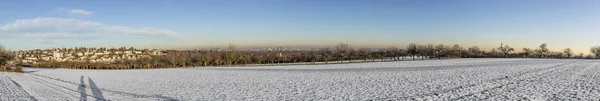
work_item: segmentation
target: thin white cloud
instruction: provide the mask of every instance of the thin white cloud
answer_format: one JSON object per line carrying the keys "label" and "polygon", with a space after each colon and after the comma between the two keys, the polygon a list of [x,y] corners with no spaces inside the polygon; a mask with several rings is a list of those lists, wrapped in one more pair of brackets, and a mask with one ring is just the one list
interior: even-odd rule
{"label": "thin white cloud", "polygon": [[81,15],[90,15],[94,13],[90,11],[75,9],[73,9],[69,11],[70,14]]}
{"label": "thin white cloud", "polygon": [[65,8],[61,8],[58,10],[66,12],[73,15],[85,16],[94,14],[94,12],[80,9],[71,9]]}
{"label": "thin white cloud", "polygon": [[0,27],[0,37],[11,37],[34,38],[46,39],[67,38],[89,38],[112,37],[142,36],[174,36],[178,34],[176,32],[164,29],[154,28],[144,28],[136,29],[128,27],[122,26],[115,26],[103,24],[98,22],[84,21],[76,19],[54,18],[47,18],[40,17],[33,19],[26,19],[18,20],[11,24],[7,24]]}

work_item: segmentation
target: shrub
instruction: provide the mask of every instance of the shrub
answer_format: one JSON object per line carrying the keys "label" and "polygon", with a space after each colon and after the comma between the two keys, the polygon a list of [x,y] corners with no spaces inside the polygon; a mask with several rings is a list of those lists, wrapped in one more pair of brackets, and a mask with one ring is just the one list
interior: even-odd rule
{"label": "shrub", "polygon": [[24,73],[23,69],[19,66],[13,68],[9,67],[3,67],[1,71],[0,69],[0,71],[7,72],[11,72]]}

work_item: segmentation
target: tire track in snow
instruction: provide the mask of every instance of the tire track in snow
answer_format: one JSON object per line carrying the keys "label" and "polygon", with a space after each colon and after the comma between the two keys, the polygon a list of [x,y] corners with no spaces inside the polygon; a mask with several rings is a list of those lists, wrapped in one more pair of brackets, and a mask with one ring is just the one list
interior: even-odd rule
{"label": "tire track in snow", "polygon": [[28,95],[32,100],[37,101],[39,101],[34,97],[30,95],[32,94],[30,94],[25,90],[22,88],[22,86],[11,78],[10,77],[6,77],[17,86],[18,86],[18,88],[24,91],[26,95]]}
{"label": "tire track in snow", "polygon": [[[58,84],[45,80],[42,79],[37,77],[31,76],[29,77],[32,78],[36,79],[35,81],[46,86],[55,89],[49,91],[54,91],[54,92],[58,91],[63,92],[62,94],[69,94],[72,98],[70,99],[88,100],[86,99],[80,99],[81,96],[86,96],[102,100],[106,100],[107,99],[96,98],[95,96],[87,94],[84,94],[80,93],[80,91],[73,89],[67,87],[62,85]],[[60,94],[62,93],[58,93]]]}
{"label": "tire track in snow", "polygon": [[[597,69],[598,63],[594,63],[587,66],[586,66],[577,71],[567,71],[570,72],[574,72],[568,77],[562,76],[560,77],[565,77],[562,79],[566,79],[571,83],[560,83],[560,86],[564,86],[568,88],[566,89],[562,89],[558,92],[549,97],[550,99],[548,100],[586,100],[590,101],[594,100],[596,101],[600,100],[600,90],[597,85],[599,85],[598,82],[594,82],[594,79],[589,79],[589,74],[596,74],[594,73],[590,73],[590,71],[596,72],[599,70],[595,70],[593,69]],[[585,87],[590,87],[590,85],[596,85],[596,87],[588,88]],[[587,89],[585,90],[581,90],[582,88]]]}
{"label": "tire track in snow", "polygon": [[0,72],[0,95],[0,101],[37,101],[37,100],[21,87],[21,85],[13,80],[8,76],[6,75],[12,75],[14,74],[6,73],[2,73]]}
{"label": "tire track in snow", "polygon": [[[462,85],[455,87],[429,93],[415,95],[411,96],[397,97],[392,98],[374,99],[375,100],[418,100],[435,99],[439,100],[444,99],[453,99],[453,97],[459,97],[474,94],[472,93],[468,93],[468,92],[473,92],[472,89],[482,88],[486,88],[485,89],[479,90],[475,90],[475,92],[487,91],[488,90],[495,89],[500,87],[507,82],[512,83],[508,81],[514,78],[528,76],[526,75],[541,73],[540,75],[546,74],[550,72],[557,71],[558,71],[559,67],[560,67],[573,63],[562,63],[564,64],[555,65],[550,67],[544,68],[528,71],[514,75],[490,79],[477,83]],[[464,93],[462,92],[467,92],[467,93],[468,94],[456,94],[459,93]],[[488,85],[494,85],[491,87],[487,87],[485,86],[490,86]],[[531,76],[533,77],[525,77],[528,78],[532,78],[536,76]],[[479,87],[482,86],[484,87]]]}
{"label": "tire track in snow", "polygon": [[[179,100],[170,97],[158,95],[147,95],[131,93],[122,92],[120,91],[110,90],[102,88],[98,88],[97,90],[98,90],[111,93],[115,95],[119,95],[126,96],[133,98],[147,98],[164,100],[173,101],[177,101]],[[57,81],[73,85],[80,86],[82,85],[73,82],[64,80],[56,79],[46,76],[36,74],[30,74],[37,77],[33,77],[41,80],[43,79],[37,78],[38,77],[42,77],[43,78]],[[83,95],[88,96],[97,99],[103,100],[107,100],[108,99],[97,97],[92,95],[86,94]],[[93,91],[93,89],[87,87],[90,87],[84,84],[86,87],[85,89],[89,89]],[[77,90],[70,89],[68,89],[75,92],[79,92]],[[49,83],[51,83],[45,80],[43,80]],[[64,87],[63,88],[67,89],[69,88]],[[53,84],[58,86],[58,85],[53,83]],[[77,97],[79,97],[78,95]]]}
{"label": "tire track in snow", "polygon": [[[551,71],[538,74],[534,74],[530,76],[527,76],[523,78],[514,78],[517,80],[512,80],[508,82],[500,83],[501,84],[490,88],[474,92],[468,93],[470,94],[460,96],[455,98],[451,98],[450,100],[474,100],[472,97],[477,94],[484,94],[487,92],[498,90],[498,89],[503,88],[503,90],[508,89],[512,89],[512,90],[516,89],[522,86],[514,86],[517,85],[526,85],[531,84],[536,82],[534,81],[543,81],[544,79],[553,78],[557,78],[553,76],[564,76],[560,74],[568,73],[574,71],[581,71],[583,68],[576,67],[579,65],[570,65],[575,63],[570,63],[572,64],[555,67],[558,68]],[[520,97],[523,99],[528,100],[532,100],[527,97]],[[477,100],[481,100],[483,99],[479,99]]]}
{"label": "tire track in snow", "polygon": [[[43,92],[45,93],[50,92],[54,92],[58,94],[68,94],[68,95],[73,97],[74,98],[80,97],[76,94],[70,94],[74,92],[65,91],[69,89],[65,87],[60,88],[58,88],[62,86],[58,85],[57,85],[53,83],[49,82],[45,80],[40,79],[35,77],[29,76],[30,77],[26,79],[34,78],[30,80],[37,82],[37,84],[39,84],[47,87],[43,87],[45,88],[51,88],[55,90],[44,90]],[[47,85],[49,84],[54,84],[52,85]]]}

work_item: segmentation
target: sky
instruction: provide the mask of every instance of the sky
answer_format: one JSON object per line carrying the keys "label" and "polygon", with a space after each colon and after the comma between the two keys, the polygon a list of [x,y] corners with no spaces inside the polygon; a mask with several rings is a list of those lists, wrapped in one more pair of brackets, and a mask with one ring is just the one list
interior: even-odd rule
{"label": "sky", "polygon": [[490,49],[498,46],[502,43],[514,47],[518,50],[524,47],[535,48],[545,42],[551,50],[570,48],[577,52],[588,53],[590,47],[600,45],[600,4],[600,0],[342,0],[180,0],[17,0],[1,0],[0,5],[0,44],[11,50],[41,49],[67,47],[123,47],[174,49],[188,49],[222,47],[231,43],[239,47],[270,47],[275,46],[316,47],[332,46],[339,43],[347,43],[356,47],[370,47],[374,48],[394,46],[403,47],[410,43],[425,44],[459,44],[464,47],[477,46]]}

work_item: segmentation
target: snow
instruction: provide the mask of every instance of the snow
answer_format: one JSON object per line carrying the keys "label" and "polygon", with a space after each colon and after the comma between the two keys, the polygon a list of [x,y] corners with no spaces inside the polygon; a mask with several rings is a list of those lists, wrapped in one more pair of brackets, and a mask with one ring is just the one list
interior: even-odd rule
{"label": "snow", "polygon": [[93,100],[600,100],[600,61],[596,60],[561,59],[451,59],[443,60],[405,61],[322,65],[259,66],[254,67],[209,67],[187,68],[135,70],[86,70],[25,68],[32,73],[23,74],[13,73],[0,73],[0,100],[78,100],[82,99]]}

